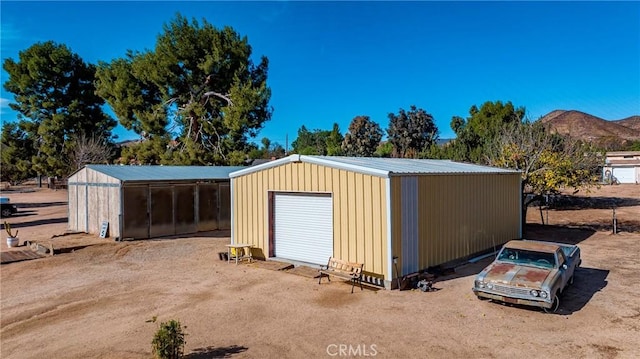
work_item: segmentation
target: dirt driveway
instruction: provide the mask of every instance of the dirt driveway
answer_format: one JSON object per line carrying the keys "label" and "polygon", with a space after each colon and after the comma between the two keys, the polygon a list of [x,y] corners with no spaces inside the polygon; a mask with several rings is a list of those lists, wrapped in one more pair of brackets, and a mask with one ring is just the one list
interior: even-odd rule
{"label": "dirt driveway", "polygon": [[[158,324],[145,322],[155,316],[160,320],[179,319],[187,328],[186,358],[313,358],[352,357],[411,358],[510,358],[533,357],[594,358],[640,358],[640,230],[633,221],[640,221],[640,185],[604,187],[588,196],[591,209],[576,210],[572,207],[549,211],[549,226],[540,226],[540,212],[530,210],[526,237],[545,238],[579,243],[584,261],[576,275],[575,284],[564,293],[559,314],[546,314],[539,310],[515,307],[477,300],[471,290],[474,276],[490,259],[457,268],[456,273],[436,282],[437,292],[367,290],[350,294],[350,286],[336,282],[319,285],[313,278],[246,265],[227,264],[216,257],[230,238],[213,236],[117,243],[109,240],[70,252],[39,259],[7,264],[0,266],[0,358],[151,358],[151,338]],[[66,192],[44,190],[30,193],[4,193],[25,215],[10,219],[20,231],[21,239],[47,239],[66,230]],[[610,227],[612,212],[609,202],[618,204],[617,214],[622,230],[635,230],[612,236]],[[63,241],[75,236],[64,236],[52,240]]]}

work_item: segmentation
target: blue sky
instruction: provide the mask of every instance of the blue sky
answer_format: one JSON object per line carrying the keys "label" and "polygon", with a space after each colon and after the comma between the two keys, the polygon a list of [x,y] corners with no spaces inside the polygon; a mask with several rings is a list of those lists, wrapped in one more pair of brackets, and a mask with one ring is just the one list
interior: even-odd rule
{"label": "blue sky", "polygon": [[[67,45],[87,62],[109,61],[124,55],[128,49],[137,50],[152,49],[164,23],[171,21],[177,12],[189,18],[204,19],[218,27],[229,25],[249,39],[256,61],[264,54],[270,61],[268,83],[272,90],[273,117],[259,134],[283,145],[294,140],[301,125],[311,129],[330,129],[336,121],[344,133],[354,116],[368,115],[385,129],[388,125],[388,113],[415,105],[433,115],[442,138],[455,137],[449,125],[452,116],[466,117],[471,106],[490,101],[512,101],[514,105],[526,107],[528,117],[534,120],[556,109],[583,111],[608,120],[616,120],[640,114],[640,2],[285,2],[12,2],[3,0],[0,5],[1,23],[1,57],[18,59],[18,52],[36,43],[50,40]],[[2,89],[0,106],[2,121],[13,121],[16,116],[6,105],[14,97]],[[137,137],[120,128],[115,131],[122,140]],[[2,70],[2,83],[8,75]]]}

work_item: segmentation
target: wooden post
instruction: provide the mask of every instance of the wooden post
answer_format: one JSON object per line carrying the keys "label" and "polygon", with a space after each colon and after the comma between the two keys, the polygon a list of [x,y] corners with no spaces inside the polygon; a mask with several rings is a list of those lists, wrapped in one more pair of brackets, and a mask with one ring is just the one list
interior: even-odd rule
{"label": "wooden post", "polygon": [[549,213],[549,195],[545,194],[545,203],[546,221],[547,226],[549,223],[549,217],[548,219]]}
{"label": "wooden post", "polygon": [[613,207],[613,233],[614,235],[617,234],[617,220],[616,218],[615,207]]}

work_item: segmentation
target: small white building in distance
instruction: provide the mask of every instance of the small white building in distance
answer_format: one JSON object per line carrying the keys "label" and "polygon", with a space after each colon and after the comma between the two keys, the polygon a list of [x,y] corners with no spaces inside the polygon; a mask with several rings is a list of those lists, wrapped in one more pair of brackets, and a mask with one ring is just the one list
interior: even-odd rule
{"label": "small white building in distance", "polygon": [[606,183],[627,183],[636,184],[640,183],[640,151],[622,151],[620,152],[608,152],[606,155],[605,165],[603,168],[603,181]]}

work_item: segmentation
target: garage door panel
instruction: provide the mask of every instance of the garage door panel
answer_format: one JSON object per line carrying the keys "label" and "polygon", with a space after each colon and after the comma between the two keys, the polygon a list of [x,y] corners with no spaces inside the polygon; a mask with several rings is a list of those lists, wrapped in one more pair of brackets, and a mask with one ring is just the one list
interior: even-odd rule
{"label": "garage door panel", "polygon": [[619,167],[617,168],[613,168],[612,175],[621,183],[635,183],[635,168],[633,167]]}
{"label": "garage door panel", "polygon": [[300,194],[275,194],[275,253],[276,257],[317,264],[326,264],[328,258],[333,255],[333,233],[332,200],[330,195]]}

